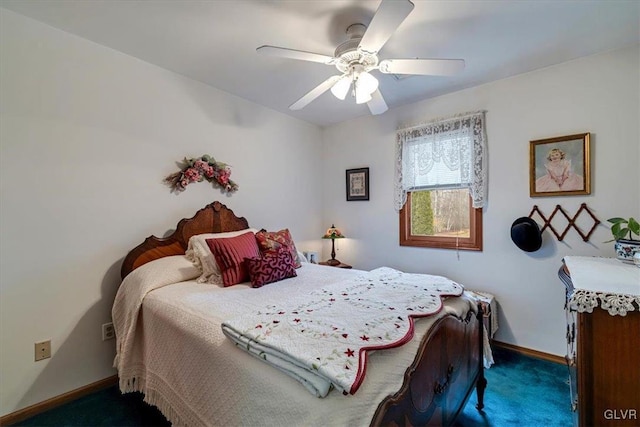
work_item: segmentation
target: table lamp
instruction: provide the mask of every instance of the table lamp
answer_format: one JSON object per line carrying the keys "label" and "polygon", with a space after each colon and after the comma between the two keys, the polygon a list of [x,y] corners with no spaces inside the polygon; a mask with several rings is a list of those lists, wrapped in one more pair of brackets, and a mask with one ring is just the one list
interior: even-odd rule
{"label": "table lamp", "polygon": [[341,262],[335,258],[336,253],[335,252],[335,239],[341,238],[345,237],[339,229],[338,229],[333,225],[327,230],[325,234],[322,238],[325,239],[331,239],[332,243],[331,259],[326,262],[327,265],[336,266],[341,264]]}

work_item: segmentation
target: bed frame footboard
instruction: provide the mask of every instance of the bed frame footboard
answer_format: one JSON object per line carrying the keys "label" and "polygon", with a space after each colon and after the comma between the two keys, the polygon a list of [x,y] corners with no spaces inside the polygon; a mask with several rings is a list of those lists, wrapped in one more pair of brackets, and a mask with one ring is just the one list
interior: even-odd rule
{"label": "bed frame footboard", "polygon": [[484,393],[487,383],[484,377],[483,352],[483,311],[479,305],[477,315],[470,311],[464,320],[449,314],[437,321],[423,340],[415,360],[405,373],[403,385],[396,394],[387,398],[379,405],[371,423],[372,426],[402,426],[406,425],[423,426],[451,426],[463,408],[475,388],[478,399],[477,409],[482,410]]}

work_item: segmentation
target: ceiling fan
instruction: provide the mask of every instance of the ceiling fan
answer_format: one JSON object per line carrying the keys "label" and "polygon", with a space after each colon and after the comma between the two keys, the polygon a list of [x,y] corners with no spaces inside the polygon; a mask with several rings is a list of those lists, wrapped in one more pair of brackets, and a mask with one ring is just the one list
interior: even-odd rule
{"label": "ceiling fan", "polygon": [[321,54],[286,48],[266,45],[257,48],[257,53],[273,56],[321,63],[334,66],[342,73],[330,77],[288,107],[292,110],[300,110],[329,89],[338,98],[344,101],[351,88],[357,104],[367,103],[370,111],[375,115],[384,113],[388,107],[378,88],[378,80],[369,72],[377,70],[385,74],[452,75],[464,69],[466,63],[461,59],[388,59],[379,61],[378,53],[394,32],[413,10],[414,4],[408,0],[382,0],[369,26],[359,23],[349,26],[346,31],[349,39],[337,47],[333,57]]}

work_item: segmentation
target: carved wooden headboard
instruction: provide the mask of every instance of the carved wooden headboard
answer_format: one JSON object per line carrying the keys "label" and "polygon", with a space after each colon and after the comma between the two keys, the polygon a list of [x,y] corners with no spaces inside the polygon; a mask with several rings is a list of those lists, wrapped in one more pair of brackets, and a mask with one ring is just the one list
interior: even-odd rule
{"label": "carved wooden headboard", "polygon": [[185,254],[190,237],[197,234],[236,231],[249,228],[248,221],[243,217],[238,217],[222,203],[216,201],[201,209],[191,218],[185,218],[179,221],[174,232],[167,237],[161,238],[151,235],[145,241],[130,251],[124,259],[121,270],[121,277],[123,278],[135,269],[146,263],[162,257]]}

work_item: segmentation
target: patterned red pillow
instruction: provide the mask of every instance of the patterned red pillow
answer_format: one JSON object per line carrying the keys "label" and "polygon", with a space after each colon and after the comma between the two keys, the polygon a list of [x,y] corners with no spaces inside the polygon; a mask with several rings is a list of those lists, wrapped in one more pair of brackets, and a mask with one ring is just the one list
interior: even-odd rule
{"label": "patterned red pillow", "polygon": [[252,285],[254,288],[258,288],[266,284],[271,283],[291,277],[296,277],[295,265],[287,248],[281,247],[277,249],[263,252],[261,258],[247,258],[246,261]]}
{"label": "patterned red pillow", "polygon": [[221,272],[223,283],[225,287],[248,281],[249,275],[245,258],[253,258],[259,256],[260,252],[253,233],[248,232],[238,236],[228,238],[206,239],[206,242],[212,252]]}
{"label": "patterned red pillow", "polygon": [[290,233],[288,229],[284,229],[276,232],[269,232],[262,230],[255,234],[256,241],[257,241],[261,252],[270,251],[283,247],[287,248],[294,262],[295,268],[301,267],[301,263],[298,257],[297,250]]}

